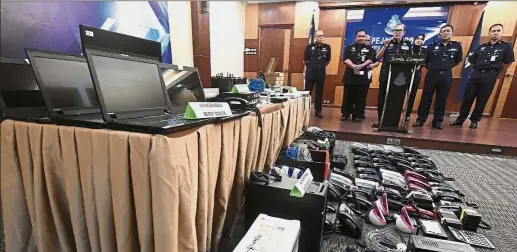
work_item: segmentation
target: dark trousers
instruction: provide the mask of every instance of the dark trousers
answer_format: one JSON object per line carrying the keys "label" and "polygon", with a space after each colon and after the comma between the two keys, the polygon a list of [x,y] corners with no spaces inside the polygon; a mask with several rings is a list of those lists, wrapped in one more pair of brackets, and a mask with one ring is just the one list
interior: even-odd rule
{"label": "dark trousers", "polygon": [[312,95],[312,91],[315,86],[316,91],[315,96],[315,109],[318,113],[322,111],[322,101],[323,91],[325,79],[322,79],[318,80],[306,80],[305,92],[306,91],[310,91],[311,96]]}
{"label": "dark trousers", "polygon": [[415,74],[413,82],[413,86],[410,92],[407,106],[406,117],[409,117],[413,110],[414,104],[415,99],[417,94],[418,89],[421,79],[421,70],[417,70]]}
{"label": "dark trousers", "polygon": [[474,109],[469,119],[473,122],[477,122],[481,120],[486,104],[492,92],[496,82],[498,74],[497,72],[488,72],[482,73],[475,70],[471,75],[467,84],[466,89],[461,106],[459,118],[458,116],[457,121],[465,121],[469,114],[471,108],[475,99],[475,104]]}
{"label": "dark trousers", "polygon": [[349,116],[351,115],[356,118],[365,118],[366,99],[369,88],[369,82],[368,84],[352,85],[345,85],[344,87],[343,100],[341,109],[341,113],[345,116]]}
{"label": "dark trousers", "polygon": [[453,79],[452,76],[452,71],[435,71],[431,70],[426,74],[424,87],[420,104],[418,110],[418,116],[417,121],[424,122],[427,120],[429,114],[432,101],[436,92],[436,97],[435,101],[433,123],[442,123],[445,112],[447,98],[449,94],[452,84]]}

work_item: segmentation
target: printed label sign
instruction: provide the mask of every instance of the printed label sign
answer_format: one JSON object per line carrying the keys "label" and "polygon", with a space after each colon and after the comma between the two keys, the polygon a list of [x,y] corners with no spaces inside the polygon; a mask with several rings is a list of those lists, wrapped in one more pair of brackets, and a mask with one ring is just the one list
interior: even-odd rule
{"label": "printed label sign", "polygon": [[187,119],[215,118],[220,117],[232,116],[232,113],[228,103],[222,102],[189,102],[185,112],[184,118]]}

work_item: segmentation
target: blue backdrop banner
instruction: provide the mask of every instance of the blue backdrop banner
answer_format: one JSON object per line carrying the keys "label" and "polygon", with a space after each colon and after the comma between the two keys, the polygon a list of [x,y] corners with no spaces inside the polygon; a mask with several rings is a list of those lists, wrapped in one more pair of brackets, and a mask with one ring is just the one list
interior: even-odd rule
{"label": "blue backdrop banner", "polygon": [[347,18],[345,30],[344,46],[354,42],[355,35],[355,31],[361,28],[365,29],[371,37],[371,45],[377,50],[379,50],[384,40],[392,37],[394,27],[398,24],[404,23],[407,28],[405,39],[413,42],[414,38],[421,33],[426,35],[425,45],[438,40],[437,36],[441,27],[447,23],[450,6],[441,6],[437,7],[376,7],[361,9],[352,9],[347,12]]}
{"label": "blue backdrop banner", "polygon": [[33,48],[75,54],[82,53],[79,32],[79,23],[107,30],[160,42],[162,46],[162,61],[172,64],[168,10],[166,1],[64,1],[51,1],[27,2],[1,1],[1,34],[0,55],[4,57],[17,58],[26,58],[24,48]]}

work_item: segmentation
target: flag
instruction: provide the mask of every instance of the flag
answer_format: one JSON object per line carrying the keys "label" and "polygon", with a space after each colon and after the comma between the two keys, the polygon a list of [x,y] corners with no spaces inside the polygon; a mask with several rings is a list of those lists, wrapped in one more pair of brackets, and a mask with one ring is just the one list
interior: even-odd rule
{"label": "flag", "polygon": [[315,34],[316,30],[315,26],[314,13],[312,15],[311,26],[309,32],[309,39],[308,44],[313,44],[314,42]]}
{"label": "flag", "polygon": [[473,70],[472,66],[468,60],[469,56],[472,55],[480,44],[480,40],[483,20],[484,12],[484,10],[477,25],[476,31],[472,39],[472,41],[470,45],[468,53],[465,59],[464,66],[461,73],[461,78],[459,86],[458,91],[456,94],[455,101],[456,103],[462,100],[464,94],[466,89],[467,84],[469,80],[469,77]]}

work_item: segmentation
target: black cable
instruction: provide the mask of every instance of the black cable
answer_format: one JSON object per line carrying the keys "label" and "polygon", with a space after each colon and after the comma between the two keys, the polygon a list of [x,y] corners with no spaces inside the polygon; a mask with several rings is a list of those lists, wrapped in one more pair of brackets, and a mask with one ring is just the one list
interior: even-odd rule
{"label": "black cable", "polygon": [[258,125],[261,129],[263,124],[262,114],[260,110],[260,109],[255,106],[249,106],[249,109],[253,110],[256,114],[256,115],[258,118]]}

